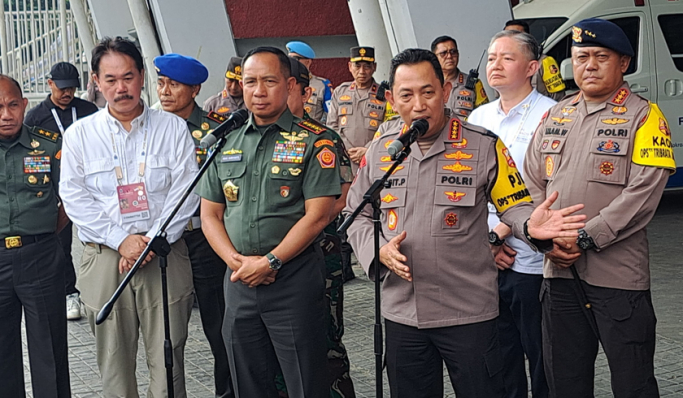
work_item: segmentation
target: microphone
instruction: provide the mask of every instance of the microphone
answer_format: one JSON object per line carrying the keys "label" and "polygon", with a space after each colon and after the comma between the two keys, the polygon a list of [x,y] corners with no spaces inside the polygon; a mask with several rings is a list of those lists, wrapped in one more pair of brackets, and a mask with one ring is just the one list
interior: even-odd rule
{"label": "microphone", "polygon": [[238,128],[245,124],[248,119],[249,115],[248,111],[245,109],[241,109],[232,113],[227,120],[218,126],[212,133],[205,136],[200,142],[200,146],[205,149],[212,146],[220,139],[233,130]]}
{"label": "microphone", "polygon": [[402,151],[407,147],[408,147],[420,137],[426,133],[429,127],[429,122],[425,119],[418,119],[413,122],[408,131],[390,144],[388,148],[388,152],[392,159],[395,160],[397,154]]}

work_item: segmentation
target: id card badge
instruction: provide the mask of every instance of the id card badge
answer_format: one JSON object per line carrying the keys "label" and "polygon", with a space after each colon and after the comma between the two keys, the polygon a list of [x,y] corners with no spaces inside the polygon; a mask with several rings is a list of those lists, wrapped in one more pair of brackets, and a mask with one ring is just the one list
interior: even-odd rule
{"label": "id card badge", "polygon": [[145,184],[144,182],[134,183],[135,184],[122,185],[117,188],[118,197],[120,210],[122,217],[124,223],[140,221],[149,219],[150,215],[148,201]]}

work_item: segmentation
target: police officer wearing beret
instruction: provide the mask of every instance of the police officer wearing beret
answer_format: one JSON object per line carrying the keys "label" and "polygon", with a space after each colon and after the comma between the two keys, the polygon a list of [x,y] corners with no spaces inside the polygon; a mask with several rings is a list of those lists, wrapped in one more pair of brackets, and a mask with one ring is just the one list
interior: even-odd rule
{"label": "police officer wearing beret", "polygon": [[28,101],[22,94],[20,86],[12,77],[0,74],[0,200],[3,204],[0,208],[0,236],[4,242],[0,249],[0,318],[2,322],[0,329],[0,375],[3,397],[25,397],[25,392],[21,334],[22,312],[25,320],[34,397],[71,397],[70,393],[65,310],[64,255],[56,235],[68,222],[57,195],[61,150],[61,134],[38,128],[30,128],[23,124],[24,114]]}
{"label": "police officer wearing beret", "polygon": [[225,88],[220,92],[215,95],[208,98],[203,105],[203,110],[207,112],[215,112],[224,116],[237,110],[245,108],[242,89],[240,82],[242,78],[242,59],[239,57],[232,57],[228,64],[225,76]]}
{"label": "police officer wearing beret", "polygon": [[251,118],[244,126],[228,135],[216,162],[212,163],[199,184],[198,193],[202,198],[201,210],[202,228],[212,247],[229,267],[225,283],[226,309],[223,332],[237,397],[277,397],[272,362],[276,357],[283,373],[289,395],[296,398],[329,396],[326,361],[324,290],[324,262],[320,246],[315,241],[329,221],[335,198],[341,194],[336,150],[330,135],[324,126],[293,116],[287,107],[288,95],[295,85],[289,59],[281,50],[271,47],[258,47],[245,54],[242,84]]}
{"label": "police officer wearing beret", "polygon": [[[232,397],[233,393],[228,361],[221,330],[225,308],[225,301],[223,293],[223,280],[226,270],[226,265],[212,249],[202,232],[198,208],[188,224],[183,236],[187,246],[192,267],[193,281],[204,333],[210,345],[214,360],[215,397]],[[178,54],[167,54],[155,58],[154,62],[158,76],[157,83],[157,93],[163,110],[174,114],[186,120],[189,129],[196,145],[196,157],[200,168],[206,158],[206,150],[199,146],[200,140],[214,129],[225,118],[217,114],[202,111],[195,99],[208,76],[208,69],[196,59]]]}
{"label": "police officer wearing beret", "polygon": [[[552,191],[560,190],[559,204],[585,203],[586,227],[580,230],[578,239],[558,239],[552,252],[546,255],[542,288],[544,359],[551,397],[593,397],[595,360],[601,341],[611,371],[612,391],[615,397],[659,397],[658,386],[654,375],[655,329],[656,319],[651,299],[648,245],[646,227],[654,214],[669,176],[675,169],[669,126],[658,106],[632,93],[624,77],[634,53],[628,38],[620,28],[611,22],[591,17],[572,26],[572,59],[574,79],[581,90],[578,94],[566,98],[551,109],[537,129],[526,156],[524,169],[528,188],[536,202],[540,202]],[[587,302],[583,300],[568,268],[572,263],[576,267]],[[588,305],[590,311],[580,311]]]}
{"label": "police officer wearing beret", "polygon": [[327,122],[330,127],[339,132],[349,153],[352,163],[354,175],[360,162],[367,149],[366,147],[372,139],[384,119],[386,106],[386,101],[377,99],[376,95],[379,85],[372,77],[377,67],[374,56],[374,48],[364,46],[350,48],[351,56],[348,64],[349,70],[353,77],[354,81],[343,83],[334,90]]}
{"label": "police officer wearing beret", "polygon": [[[67,62],[59,62],[52,66],[50,73],[50,77],[47,81],[51,92],[46,99],[27,112],[24,122],[29,127],[36,126],[51,131],[59,132],[63,134],[66,129],[80,118],[86,117],[98,111],[97,105],[74,96],[80,85],[79,72],[75,66]],[[79,292],[76,287],[76,275],[71,254],[73,235],[71,221],[60,233],[59,237],[65,256],[64,266],[67,298],[67,310],[66,315],[68,320],[76,320],[81,318]]]}
{"label": "police officer wearing beret", "polygon": [[311,66],[316,55],[312,48],[306,43],[299,41],[292,41],[286,44],[286,47],[290,57],[294,58],[303,64],[309,72],[309,80],[310,94],[303,108],[311,118],[322,123],[326,122],[328,111],[328,104],[332,97],[332,83],[327,79],[313,75],[310,71]]}

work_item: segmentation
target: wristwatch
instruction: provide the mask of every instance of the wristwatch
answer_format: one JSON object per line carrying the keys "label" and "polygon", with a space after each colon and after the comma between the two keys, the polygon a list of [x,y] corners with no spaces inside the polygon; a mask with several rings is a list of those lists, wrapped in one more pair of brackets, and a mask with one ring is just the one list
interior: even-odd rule
{"label": "wristwatch", "polygon": [[584,229],[579,229],[579,235],[576,241],[577,245],[583,250],[588,250],[592,249],[596,247],[595,243],[592,237],[590,237]]}
{"label": "wristwatch", "polygon": [[502,246],[505,241],[505,239],[501,239],[497,233],[495,231],[491,230],[488,235],[489,243],[490,244],[494,246]]}
{"label": "wristwatch", "polygon": [[268,253],[265,257],[268,259],[269,263],[269,267],[270,269],[275,271],[279,271],[282,266],[282,261],[274,255],[272,253]]}

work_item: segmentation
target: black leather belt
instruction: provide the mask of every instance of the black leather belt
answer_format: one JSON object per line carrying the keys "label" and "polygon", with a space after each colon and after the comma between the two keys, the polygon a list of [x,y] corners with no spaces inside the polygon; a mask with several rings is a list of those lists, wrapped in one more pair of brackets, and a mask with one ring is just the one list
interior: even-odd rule
{"label": "black leather belt", "polygon": [[13,236],[9,236],[4,238],[5,244],[5,249],[11,249],[18,248],[34,243],[36,243],[51,236],[56,235],[53,233],[48,233],[44,234],[33,235]]}

